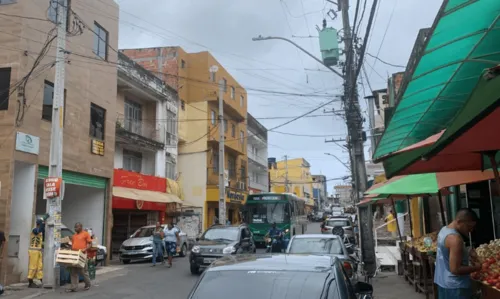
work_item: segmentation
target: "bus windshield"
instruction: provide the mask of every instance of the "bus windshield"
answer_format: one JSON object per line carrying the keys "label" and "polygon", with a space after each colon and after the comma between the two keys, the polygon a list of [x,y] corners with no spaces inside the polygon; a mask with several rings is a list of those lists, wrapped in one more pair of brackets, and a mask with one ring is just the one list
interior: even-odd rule
{"label": "bus windshield", "polygon": [[249,222],[257,224],[260,223],[265,223],[269,224],[276,223],[286,223],[290,221],[289,208],[289,204],[281,202],[274,203],[270,202],[268,203],[261,203],[248,205],[249,215]]}

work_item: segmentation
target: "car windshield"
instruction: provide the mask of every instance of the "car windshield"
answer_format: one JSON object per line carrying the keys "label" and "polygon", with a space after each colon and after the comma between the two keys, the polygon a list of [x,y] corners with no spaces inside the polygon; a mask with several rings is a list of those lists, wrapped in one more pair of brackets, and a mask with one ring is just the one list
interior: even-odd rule
{"label": "car windshield", "polygon": [[332,220],[327,220],[327,226],[336,227],[340,226],[341,227],[350,226],[350,222],[349,220],[339,219],[336,219]]}
{"label": "car windshield", "polygon": [[205,232],[201,238],[203,240],[219,240],[236,241],[238,238],[239,229],[236,227],[225,227],[223,228],[213,228],[209,229]]}
{"label": "car windshield", "polygon": [[253,204],[248,206],[250,215],[249,219],[251,223],[257,224],[258,223],[268,223],[266,224],[275,223],[285,223],[289,222],[288,203],[264,203],[260,204]]}
{"label": "car windshield", "polygon": [[304,272],[258,271],[209,271],[204,275],[196,289],[194,290],[192,298],[197,299],[232,298],[236,296],[240,299],[270,298],[277,299],[298,299],[321,298],[324,283],[327,273],[321,272]]}
{"label": "car windshield", "polygon": [[154,228],[152,227],[143,227],[139,229],[132,235],[132,238],[141,238],[148,237],[152,236]]}
{"label": "car windshield", "polygon": [[294,238],[290,245],[289,252],[287,253],[298,254],[344,254],[342,244],[338,238]]}

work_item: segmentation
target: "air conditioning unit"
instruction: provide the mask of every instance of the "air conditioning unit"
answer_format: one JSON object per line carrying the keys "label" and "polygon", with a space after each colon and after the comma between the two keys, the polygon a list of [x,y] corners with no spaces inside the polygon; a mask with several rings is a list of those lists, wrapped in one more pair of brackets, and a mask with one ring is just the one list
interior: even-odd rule
{"label": "air conditioning unit", "polygon": [[237,188],[240,190],[246,190],[245,182],[240,181],[238,182],[237,183]]}

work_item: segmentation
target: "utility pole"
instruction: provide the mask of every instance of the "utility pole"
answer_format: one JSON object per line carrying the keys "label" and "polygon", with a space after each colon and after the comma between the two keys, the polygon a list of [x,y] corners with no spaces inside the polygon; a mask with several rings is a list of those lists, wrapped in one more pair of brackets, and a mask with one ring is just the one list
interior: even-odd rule
{"label": "utility pole", "polygon": [[224,125],[223,96],[225,89],[225,85],[224,80],[219,80],[219,95],[218,99],[219,103],[219,117],[218,115],[219,123],[219,222],[222,226],[226,224],[226,214],[225,191],[225,167],[224,169],[225,152],[224,148],[225,144],[225,130]]}
{"label": "utility pole", "polygon": [[[57,37],[56,60],[52,119],[49,170],[49,177],[56,178],[62,178],[63,166],[63,131],[65,72],[66,36],[66,32],[67,8],[63,0],[58,0],[57,9]],[[58,288],[60,273],[59,268],[55,261],[56,250],[60,248],[61,216],[61,202],[63,198],[64,185],[62,185],[59,196],[54,198],[48,199],[46,208],[49,215],[46,224],[46,228],[43,261],[44,287],[49,288]]]}
{"label": "utility pole", "polygon": [[285,192],[288,193],[289,193],[289,188],[288,171],[288,156],[286,155],[284,156],[285,162]]}

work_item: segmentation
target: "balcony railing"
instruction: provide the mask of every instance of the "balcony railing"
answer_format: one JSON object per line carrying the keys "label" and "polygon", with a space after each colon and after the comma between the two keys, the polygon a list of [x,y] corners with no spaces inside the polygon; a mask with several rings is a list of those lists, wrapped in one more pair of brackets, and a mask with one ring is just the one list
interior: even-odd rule
{"label": "balcony railing", "polygon": [[163,137],[162,139],[159,131],[156,127],[155,124],[144,121],[137,120],[133,119],[121,118],[117,118],[117,132],[122,131],[137,135],[147,139],[155,141],[160,143],[164,143]]}
{"label": "balcony railing", "polygon": [[258,163],[259,164],[263,165],[267,167],[267,159],[260,156],[254,153],[250,150],[247,150],[247,154],[249,159],[254,161]]}

